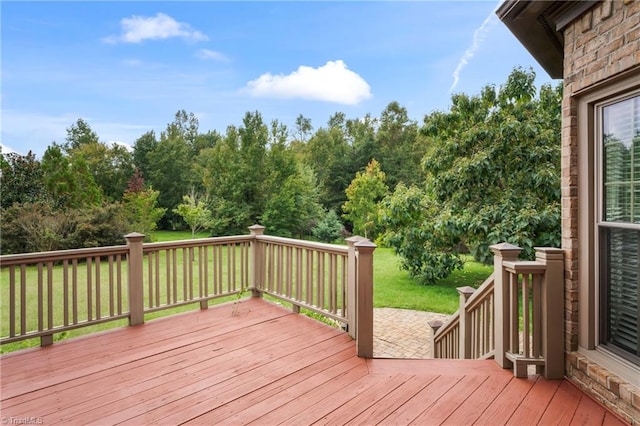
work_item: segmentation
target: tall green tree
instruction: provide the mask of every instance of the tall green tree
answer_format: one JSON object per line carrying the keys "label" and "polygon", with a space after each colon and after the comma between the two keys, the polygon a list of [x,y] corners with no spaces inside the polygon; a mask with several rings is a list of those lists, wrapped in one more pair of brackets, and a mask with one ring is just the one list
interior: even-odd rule
{"label": "tall green tree", "polygon": [[100,188],[104,199],[111,202],[120,200],[127,186],[127,181],[133,172],[134,166],[132,154],[123,146],[115,143],[108,145],[100,141],[98,135],[85,120],[79,119],[67,129],[67,138],[63,148],[71,163],[81,162],[85,164],[92,175],[95,182]]}
{"label": "tall green tree", "polygon": [[133,149],[133,158],[134,166],[141,172],[143,176],[149,176],[152,169],[151,161],[148,156],[149,153],[154,151],[158,144],[154,131],[148,131],[141,136],[134,142]]}
{"label": "tall green tree", "polygon": [[345,211],[344,217],[353,223],[353,233],[362,235],[366,238],[375,238],[378,226],[378,204],[388,192],[388,188],[385,182],[385,174],[381,169],[379,163],[374,159],[367,166],[364,172],[358,172],[346,191],[347,199],[342,209]]}
{"label": "tall green tree", "polygon": [[409,119],[407,109],[401,106],[396,102],[391,102],[383,111],[379,120],[379,127],[376,134],[376,142],[379,162],[384,166],[388,185],[393,189],[401,181],[407,186],[422,182],[424,178],[420,162],[426,151],[426,147],[418,137],[418,126],[416,122]]}
{"label": "tall green tree", "polygon": [[[452,106],[448,112],[435,112],[425,117],[421,131],[430,148],[423,161],[426,177],[421,191],[424,198],[420,205],[432,207],[426,216],[416,215],[414,220],[407,220],[401,227],[393,223],[393,213],[387,213],[387,227],[398,252],[415,251],[424,247],[423,239],[410,237],[414,234],[435,236],[429,243],[433,252],[454,254],[466,246],[476,259],[487,263],[491,261],[490,245],[506,241],[523,247],[525,256],[533,257],[535,246],[558,246],[560,242],[560,130],[561,86],[543,85],[538,92],[534,84],[535,74],[516,67],[501,87],[485,86],[479,95],[456,94],[452,98]],[[424,259],[424,264],[415,265],[414,272],[439,269],[438,263]],[[399,204],[392,199],[386,210],[397,213]],[[422,276],[441,276],[444,274],[422,272]]]}
{"label": "tall green tree", "polygon": [[260,113],[256,111],[246,113],[243,119],[243,124],[238,130],[240,141],[240,161],[239,168],[243,201],[249,208],[249,221],[253,223],[259,223],[266,204],[268,191],[266,187],[267,167],[266,161],[267,145],[269,138],[269,130]]}
{"label": "tall green tree", "polygon": [[98,143],[99,139],[98,135],[84,119],[79,118],[76,122],[66,129],[67,136],[66,138],[66,142],[62,147],[67,151],[74,150],[88,144]]}
{"label": "tall green tree", "polygon": [[298,142],[304,143],[308,140],[309,136],[313,130],[313,127],[311,123],[311,119],[307,118],[300,114],[295,121],[295,140],[300,141]]}
{"label": "tall green tree", "polygon": [[303,162],[311,167],[315,174],[318,182],[319,200],[325,209],[342,212],[342,206],[346,200],[345,190],[355,175],[355,171],[350,165],[352,148],[348,143],[343,127],[337,124],[327,129],[323,128],[318,129],[307,143],[303,151]]}
{"label": "tall green tree", "polygon": [[14,152],[0,155],[0,183],[1,187],[0,196],[0,206],[5,207],[9,207],[15,203],[35,202],[46,199],[46,194],[44,185],[42,165],[36,158],[34,153],[30,151],[24,156]]}
{"label": "tall green tree", "polygon": [[103,200],[101,189],[96,183],[93,175],[84,157],[80,156],[72,161],[66,156],[60,146],[54,143],[45,151],[42,161],[43,180],[48,196],[58,208],[77,208],[100,204]]}
{"label": "tall green tree", "polygon": [[[187,114],[184,110],[180,110],[176,114],[173,122],[169,123],[166,128],[160,135],[160,139],[153,149],[147,152],[145,158],[148,162],[149,171],[144,176],[148,183],[159,193],[158,200],[159,207],[164,209],[165,213],[161,222],[161,227],[175,229],[181,222],[181,218],[173,211],[182,201],[182,195],[188,193],[191,187],[201,188],[200,176],[194,174],[195,155],[194,144],[198,134],[198,120],[193,114]],[[144,140],[148,143],[152,140]]]}
{"label": "tall green tree", "polygon": [[105,200],[113,202],[121,199],[127,187],[127,182],[134,170],[133,156],[124,146],[113,143],[110,147],[101,142],[89,142],[81,145],[76,148],[69,151],[69,158],[71,162],[81,161],[85,162],[96,183],[100,188]]}
{"label": "tall green tree", "polygon": [[300,165],[296,171],[288,176],[273,189],[267,201],[262,218],[262,223],[267,229],[270,234],[288,237],[302,237],[310,235],[314,221],[320,218],[322,209],[318,201],[318,193],[314,173],[308,166]]}
{"label": "tall green tree", "polygon": [[229,126],[223,139],[212,148],[202,150],[198,159],[198,167],[201,173],[203,183],[207,196],[210,201],[210,207],[212,214],[211,230],[214,235],[229,235],[246,233],[246,227],[251,225],[251,211],[250,206],[244,196],[241,165],[242,161],[240,153],[240,138],[237,128],[233,126]]}

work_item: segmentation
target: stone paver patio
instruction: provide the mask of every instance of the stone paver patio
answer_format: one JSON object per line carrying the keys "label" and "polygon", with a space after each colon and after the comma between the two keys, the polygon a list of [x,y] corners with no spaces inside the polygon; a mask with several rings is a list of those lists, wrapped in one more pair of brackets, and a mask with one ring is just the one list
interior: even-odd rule
{"label": "stone paver patio", "polygon": [[432,331],[428,324],[429,321],[436,320],[446,321],[449,315],[437,313],[391,308],[374,308],[374,358],[403,358],[424,359],[433,357],[432,342]]}

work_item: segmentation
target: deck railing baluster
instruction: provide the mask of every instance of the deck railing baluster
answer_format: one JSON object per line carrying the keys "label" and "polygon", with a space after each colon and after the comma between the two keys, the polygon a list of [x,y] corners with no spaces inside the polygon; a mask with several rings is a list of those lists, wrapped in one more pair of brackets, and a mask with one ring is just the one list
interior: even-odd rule
{"label": "deck railing baluster", "polygon": [[[269,293],[293,304],[296,311],[303,307],[344,324],[355,337],[360,339],[359,352],[365,356],[371,356],[372,334],[370,330],[357,333],[358,315],[365,327],[373,316],[358,306],[371,303],[372,255],[375,245],[364,239],[356,239],[352,248],[262,235],[262,227],[253,227],[251,235],[158,243],[143,243],[144,235],[134,233],[127,236],[127,245],[120,246],[3,256],[0,261],[8,277],[8,308],[2,319],[8,322],[0,339],[2,344],[35,337],[41,337],[41,344],[51,344],[54,333],[127,317],[131,325],[144,323],[144,314],[176,306],[197,303],[204,309],[210,299],[235,294],[250,288],[254,295]],[[32,309],[34,313],[32,318],[27,317]]]}

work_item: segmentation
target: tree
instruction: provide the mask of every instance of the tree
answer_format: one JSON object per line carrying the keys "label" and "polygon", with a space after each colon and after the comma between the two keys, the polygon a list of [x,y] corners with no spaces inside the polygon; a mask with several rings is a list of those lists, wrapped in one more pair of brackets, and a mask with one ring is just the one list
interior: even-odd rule
{"label": "tree", "polygon": [[302,165],[292,174],[287,177],[283,182],[276,186],[268,198],[262,218],[262,223],[271,234],[288,237],[301,237],[310,233],[312,228],[312,224],[320,215],[322,210],[318,200],[317,187],[313,171],[307,166]]}
{"label": "tree", "polygon": [[304,143],[308,140],[308,135],[313,131],[313,127],[311,123],[311,119],[307,118],[300,114],[295,121],[295,136],[297,141]]}
{"label": "tree", "polygon": [[384,164],[389,186],[393,189],[400,181],[409,186],[422,182],[425,178],[421,168],[420,161],[425,153],[425,148],[418,136],[418,127],[417,123],[409,119],[407,110],[396,102],[391,102],[383,111],[379,120],[379,126],[376,136],[376,143],[380,162]]}
{"label": "tree", "polygon": [[44,199],[46,195],[44,187],[43,172],[40,162],[30,150],[27,155],[23,156],[13,152],[0,156],[0,179],[1,183],[0,200],[0,205],[4,207],[9,207],[15,203],[35,202]]}
{"label": "tree", "polygon": [[337,213],[333,210],[328,210],[312,230],[312,235],[322,242],[332,243],[342,236],[344,229],[344,227],[340,221]]}
{"label": "tree", "polygon": [[149,171],[145,178],[158,193],[158,206],[166,211],[162,223],[163,228],[175,228],[181,218],[173,211],[182,201],[182,194],[188,193],[191,187],[197,186],[193,178],[192,167],[194,163],[193,151],[190,138],[195,139],[194,129],[195,123],[187,120],[183,115],[184,111],[179,111],[176,115],[176,121],[168,124],[166,130],[161,133],[159,141],[152,151],[148,152],[146,156],[148,163]]}
{"label": "tree", "polygon": [[388,190],[385,181],[385,175],[382,171],[378,162],[374,159],[367,166],[364,172],[359,172],[346,190],[347,200],[342,208],[345,212],[344,217],[352,222],[354,226],[353,231],[357,234],[362,233],[365,238],[375,238],[378,219],[378,202],[387,194]]}
{"label": "tree", "polygon": [[198,164],[207,198],[209,199],[212,213],[211,231],[215,235],[235,235],[246,232],[246,227],[251,225],[250,216],[250,206],[244,198],[240,151],[238,130],[233,126],[229,126],[224,137],[215,147],[203,150],[198,157]]}
{"label": "tree", "polygon": [[88,123],[82,119],[78,119],[76,123],[67,128],[67,136],[63,149],[71,164],[80,162],[86,165],[93,177],[93,181],[98,185],[105,200],[111,202],[120,200],[126,187],[128,178],[133,173],[134,167],[133,156],[124,146],[114,143],[110,145],[100,142],[99,138]]}
{"label": "tree", "polygon": [[350,163],[352,149],[349,145],[341,127],[337,125],[328,129],[319,128],[307,143],[303,151],[303,162],[311,167],[315,174],[318,182],[319,201],[324,208],[341,212],[342,206],[346,200],[345,190],[355,175],[356,170],[352,170]]}
{"label": "tree", "polygon": [[463,262],[457,250],[458,238],[449,232],[452,228],[456,230],[455,224],[450,217],[443,217],[439,223],[431,220],[439,214],[437,204],[432,201],[423,190],[415,186],[407,187],[401,182],[396,187],[395,191],[384,198],[380,205],[380,220],[384,228],[383,242],[387,245],[394,248],[396,253],[401,257],[401,267],[406,270],[421,283],[429,284],[446,277],[455,270],[463,268]]}
{"label": "tree", "polygon": [[211,226],[212,218],[212,212],[208,209],[206,201],[196,194],[194,190],[190,194],[183,196],[183,202],[173,211],[181,216],[184,221],[190,228],[192,232],[192,238],[195,238],[195,233],[205,229]]}
{"label": "tree", "polygon": [[98,143],[99,141],[98,135],[94,132],[88,123],[84,119],[80,118],[66,130],[67,134],[66,142],[63,146],[66,152],[77,149],[87,144]]}
{"label": "tree", "polygon": [[43,181],[49,197],[55,204],[57,208],[77,208],[100,204],[103,199],[101,189],[96,183],[84,157],[80,156],[71,159],[65,155],[60,147],[54,143],[45,151],[42,161]]}
{"label": "tree", "polygon": [[137,232],[145,234],[147,242],[151,240],[151,232],[157,228],[157,224],[164,214],[166,209],[157,206],[159,192],[150,187],[146,188],[143,177],[137,169],[136,170],[128,183],[128,187],[123,197],[123,207],[130,225],[129,232]]}
{"label": "tree", "polygon": [[68,151],[70,162],[84,161],[93,177],[94,181],[100,188],[105,200],[113,202],[120,200],[127,186],[127,182],[134,170],[133,158],[131,153],[123,146],[114,143],[110,146],[100,142],[96,142],[92,141],[81,145],[76,148]]}
{"label": "tree", "polygon": [[133,149],[133,161],[136,168],[146,176],[149,176],[152,169],[151,163],[148,157],[149,153],[155,150],[158,144],[154,131],[148,131],[141,136],[134,142]]}
{"label": "tree", "polygon": [[262,116],[259,111],[245,113],[243,124],[238,130],[239,138],[239,178],[241,182],[242,200],[249,209],[249,222],[258,224],[266,204],[268,191],[267,184],[267,167],[266,163],[267,145],[269,138],[269,128],[264,124]]}
{"label": "tree", "polygon": [[400,254],[415,253],[427,244],[431,253],[439,253],[448,260],[443,267],[440,258],[413,257],[411,270],[414,275],[436,278],[446,275],[455,261],[456,253],[467,248],[477,260],[488,263],[492,260],[489,245],[505,241],[522,247],[524,256],[534,257],[534,246],[558,246],[560,241],[560,115],[561,87],[542,86],[536,98],[535,73],[516,68],[498,91],[492,86],[485,86],[479,95],[456,94],[452,96],[452,106],[449,112],[435,112],[425,117],[421,132],[429,147],[423,161],[426,178],[415,196],[421,199],[422,213],[399,220],[394,216],[402,213],[403,189],[392,197],[386,207],[385,222],[388,239]]}

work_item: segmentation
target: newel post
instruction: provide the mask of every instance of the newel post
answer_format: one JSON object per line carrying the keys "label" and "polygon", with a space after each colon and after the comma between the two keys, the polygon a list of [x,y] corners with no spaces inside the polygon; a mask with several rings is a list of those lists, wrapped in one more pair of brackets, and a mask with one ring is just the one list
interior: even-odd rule
{"label": "newel post", "polygon": [[475,291],[475,289],[468,286],[456,288],[459,294],[459,359],[470,359],[472,354],[471,347],[471,336],[472,332],[470,316],[466,309],[466,303],[469,298]]}
{"label": "newel post", "polygon": [[440,346],[436,341],[436,334],[441,327],[443,326],[443,322],[439,320],[434,320],[427,322],[433,332],[431,337],[433,353],[433,358],[441,358],[442,356]]}
{"label": "newel post", "polygon": [[357,325],[356,338],[357,356],[367,358],[373,358],[373,252],[377,246],[369,240],[363,240],[356,243],[355,247],[358,253],[357,268],[357,288],[356,292],[357,306]]}
{"label": "newel post", "polygon": [[347,330],[349,335],[355,340],[357,337],[357,302],[356,298],[357,290],[357,264],[355,244],[363,239],[358,236],[353,236],[346,239],[348,247],[347,270],[347,315],[349,322]]}
{"label": "newel post", "polygon": [[546,269],[541,283],[542,339],[542,355],[545,361],[544,377],[548,379],[561,379],[564,375],[564,355],[565,351],[564,344],[564,258],[562,249],[545,247],[536,249],[536,260],[545,263]]}
{"label": "newel post", "polygon": [[262,244],[257,237],[264,234],[265,227],[261,225],[255,224],[249,227],[250,233],[254,238],[251,241],[251,255],[253,263],[250,273],[250,286],[252,290],[252,297],[261,297],[262,294],[259,290],[263,284],[264,274],[264,253]]}
{"label": "newel post", "polygon": [[144,305],[143,282],[143,240],[145,235],[135,232],[125,235],[129,249],[128,256],[128,288],[129,310],[129,325],[138,325],[144,323]]}
{"label": "newel post", "polygon": [[502,243],[490,246],[490,248],[494,254],[494,289],[495,311],[494,327],[495,345],[495,361],[503,368],[513,368],[513,363],[506,356],[510,339],[510,329],[509,306],[510,295],[509,282],[509,274],[502,265],[506,261],[517,261],[522,249],[514,245],[507,243]]}

